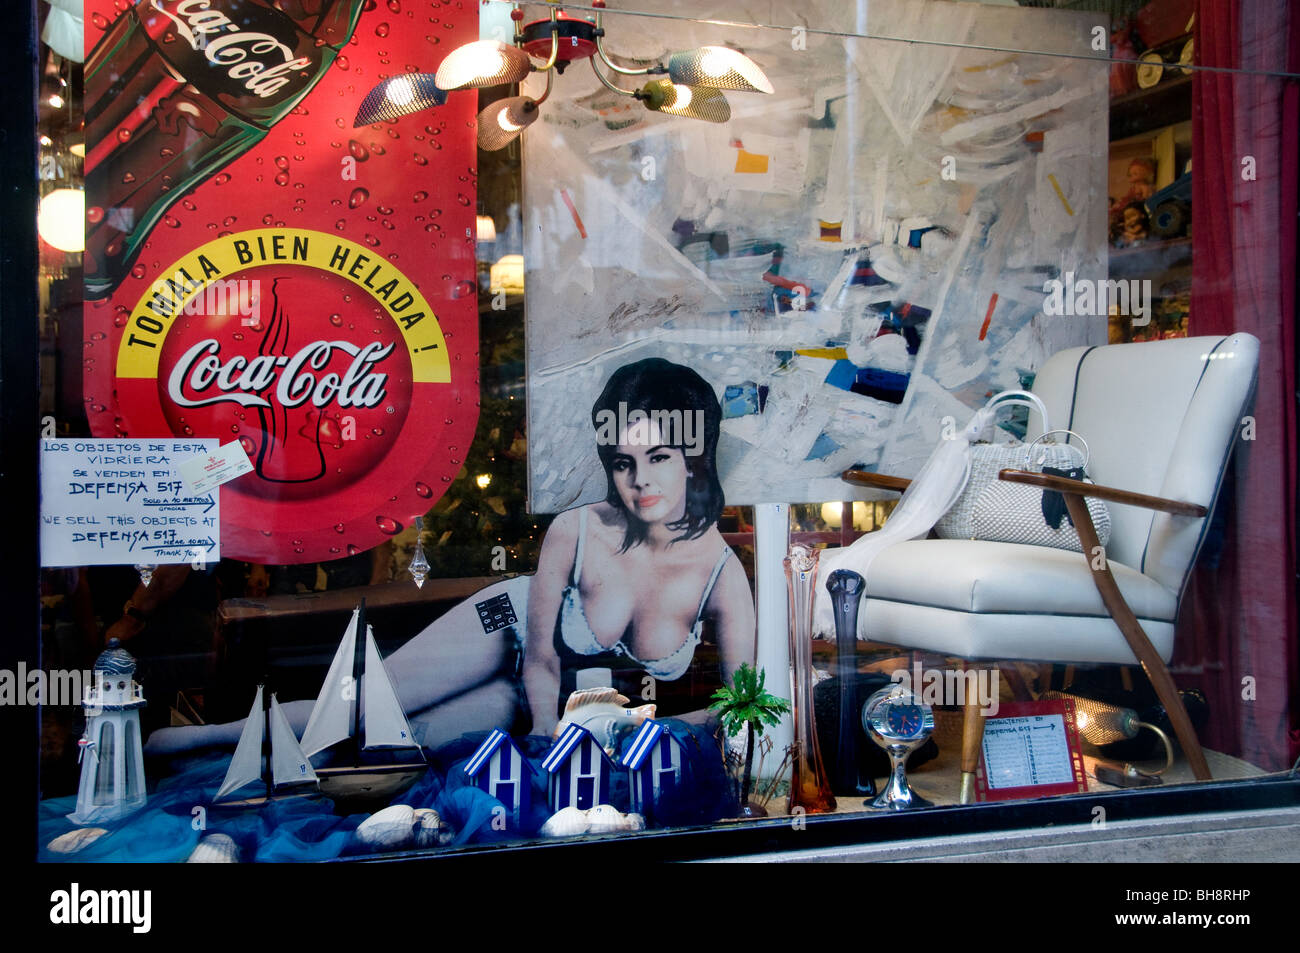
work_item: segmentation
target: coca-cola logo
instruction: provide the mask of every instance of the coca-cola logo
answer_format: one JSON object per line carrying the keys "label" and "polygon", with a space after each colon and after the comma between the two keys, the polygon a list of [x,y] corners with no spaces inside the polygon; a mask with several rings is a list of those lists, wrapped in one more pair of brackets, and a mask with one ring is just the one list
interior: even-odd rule
{"label": "coca-cola logo", "polygon": [[[220,358],[221,344],[216,338],[207,338],[190,347],[179,360],[168,377],[167,392],[172,402],[183,407],[198,407],[227,402],[246,407],[271,407],[271,401],[261,394],[273,392],[275,402],[288,409],[310,402],[314,408],[373,408],[385,400],[387,375],[373,369],[393,352],[394,345],[381,346],[377,341],[360,346],[346,340],[312,341],[291,356],[259,355],[250,359],[236,354],[224,363]],[[324,373],[336,351],[352,357],[344,373]]]}
{"label": "coca-cola logo", "polygon": [[[243,13],[246,21],[265,20],[249,29],[248,21],[242,26],[221,10],[213,8],[212,0],[150,0],[149,7],[170,21],[170,30],[210,67],[224,70],[225,75],[235,85],[262,99],[276,98],[280,90],[292,82],[295,73],[314,67],[318,61],[312,56],[298,55],[290,40],[298,39],[298,32],[291,21],[278,22],[271,19],[274,9],[250,8]],[[197,78],[187,73],[187,78],[193,83]]]}

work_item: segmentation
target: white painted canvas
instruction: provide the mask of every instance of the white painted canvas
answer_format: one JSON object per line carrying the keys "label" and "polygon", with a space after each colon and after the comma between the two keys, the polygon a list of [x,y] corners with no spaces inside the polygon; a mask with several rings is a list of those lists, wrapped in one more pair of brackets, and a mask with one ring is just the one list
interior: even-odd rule
{"label": "white painted canvas", "polygon": [[[690,10],[697,17],[778,24],[759,28],[607,14],[608,49],[626,65],[647,65],[676,50],[712,43],[742,49],[763,67],[777,91],[770,95],[728,92],[732,119],[723,125],[661,115],[601,87],[586,62],[575,62],[557,81],[539,120],[524,133],[524,196],[531,510],[551,513],[605,497],[606,482],[596,455],[590,407],[611,373],[623,364],[653,355],[692,366],[712,385],[725,410],[717,461],[728,503],[822,501],[854,495],[837,474],[854,465],[910,477],[933,447],[945,415],[963,420],[997,390],[1023,386],[1050,353],[1083,343],[1104,343],[1106,318],[1044,315],[1047,281],[1105,277],[1107,66],[1089,46],[1095,16],[1068,12],[917,0],[880,0],[854,5],[817,1]],[[642,0],[636,9],[677,12],[671,3]],[[524,91],[540,96],[541,80],[534,75]],[[838,30],[887,39],[829,35]]]}

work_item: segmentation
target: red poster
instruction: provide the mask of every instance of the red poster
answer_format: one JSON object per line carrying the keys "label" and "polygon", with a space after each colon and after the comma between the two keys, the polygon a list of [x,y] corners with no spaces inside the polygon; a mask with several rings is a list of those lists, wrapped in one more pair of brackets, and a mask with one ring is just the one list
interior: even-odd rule
{"label": "red poster", "polygon": [[266,564],[330,560],[372,548],[433,505],[462,466],[478,417],[478,353],[474,242],[475,194],[474,94],[452,95],[444,105],[388,122],[352,128],[360,101],[382,79],[405,72],[432,72],[450,50],[477,37],[477,10],[471,0],[86,0],[87,219],[84,378],[88,418],[96,437],[198,436],[241,442],[255,470],[221,487],[222,555]]}

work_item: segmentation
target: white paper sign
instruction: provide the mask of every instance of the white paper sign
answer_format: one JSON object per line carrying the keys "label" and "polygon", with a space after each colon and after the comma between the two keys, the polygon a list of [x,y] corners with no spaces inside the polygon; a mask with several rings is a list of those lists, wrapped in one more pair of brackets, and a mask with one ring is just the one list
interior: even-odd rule
{"label": "white paper sign", "polygon": [[201,454],[180,461],[177,465],[179,473],[194,494],[203,494],[254,469],[239,441],[233,441],[212,452]]}
{"label": "white paper sign", "polygon": [[41,563],[42,567],[184,563],[199,560],[210,562],[220,559],[219,495],[215,492],[191,493],[176,468],[177,461],[217,450],[217,439],[172,440],[46,439],[41,441]]}
{"label": "white paper sign", "polygon": [[1074,778],[1064,719],[1060,714],[991,719],[985,723],[983,742],[986,782],[989,789],[1015,788],[1039,785],[1070,784]]}

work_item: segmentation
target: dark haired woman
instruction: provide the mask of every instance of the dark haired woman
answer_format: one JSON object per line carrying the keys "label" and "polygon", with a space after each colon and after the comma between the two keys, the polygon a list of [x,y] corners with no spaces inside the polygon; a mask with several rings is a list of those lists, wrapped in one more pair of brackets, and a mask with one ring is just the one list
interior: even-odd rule
{"label": "dark haired woman", "polygon": [[[716,529],[724,501],[714,464],[721,412],[711,387],[691,369],[656,359],[625,366],[614,373],[593,409],[598,452],[608,478],[607,500],[560,513],[546,533],[535,577],[519,576],[493,584],[446,612],[384,661],[418,740],[431,750],[467,732],[516,726],[522,713],[516,646],[525,641],[522,674],[535,734],[549,735],[570,692],[579,687],[616,687],[635,703],[654,701],[658,715],[703,724],[710,696],[743,663],[755,660],[755,613],[746,574]],[[149,754],[167,754],[207,745],[236,743],[244,722],[158,730],[147,739]],[[524,640],[513,625],[484,621],[479,608],[502,603],[527,626]],[[314,704],[306,699],[281,705],[295,731],[302,732]]]}
{"label": "dark haired woman", "polygon": [[527,636],[523,677],[536,734],[550,733],[569,694],[577,688],[611,685],[630,698],[655,702],[658,716],[705,723],[709,697],[744,662],[754,661],[755,615],[746,573],[716,529],[724,499],[714,463],[721,413],[712,389],[694,370],[656,358],[621,367],[610,379],[591,413],[609,490],[604,501],[560,513],[548,530],[528,595]]}

